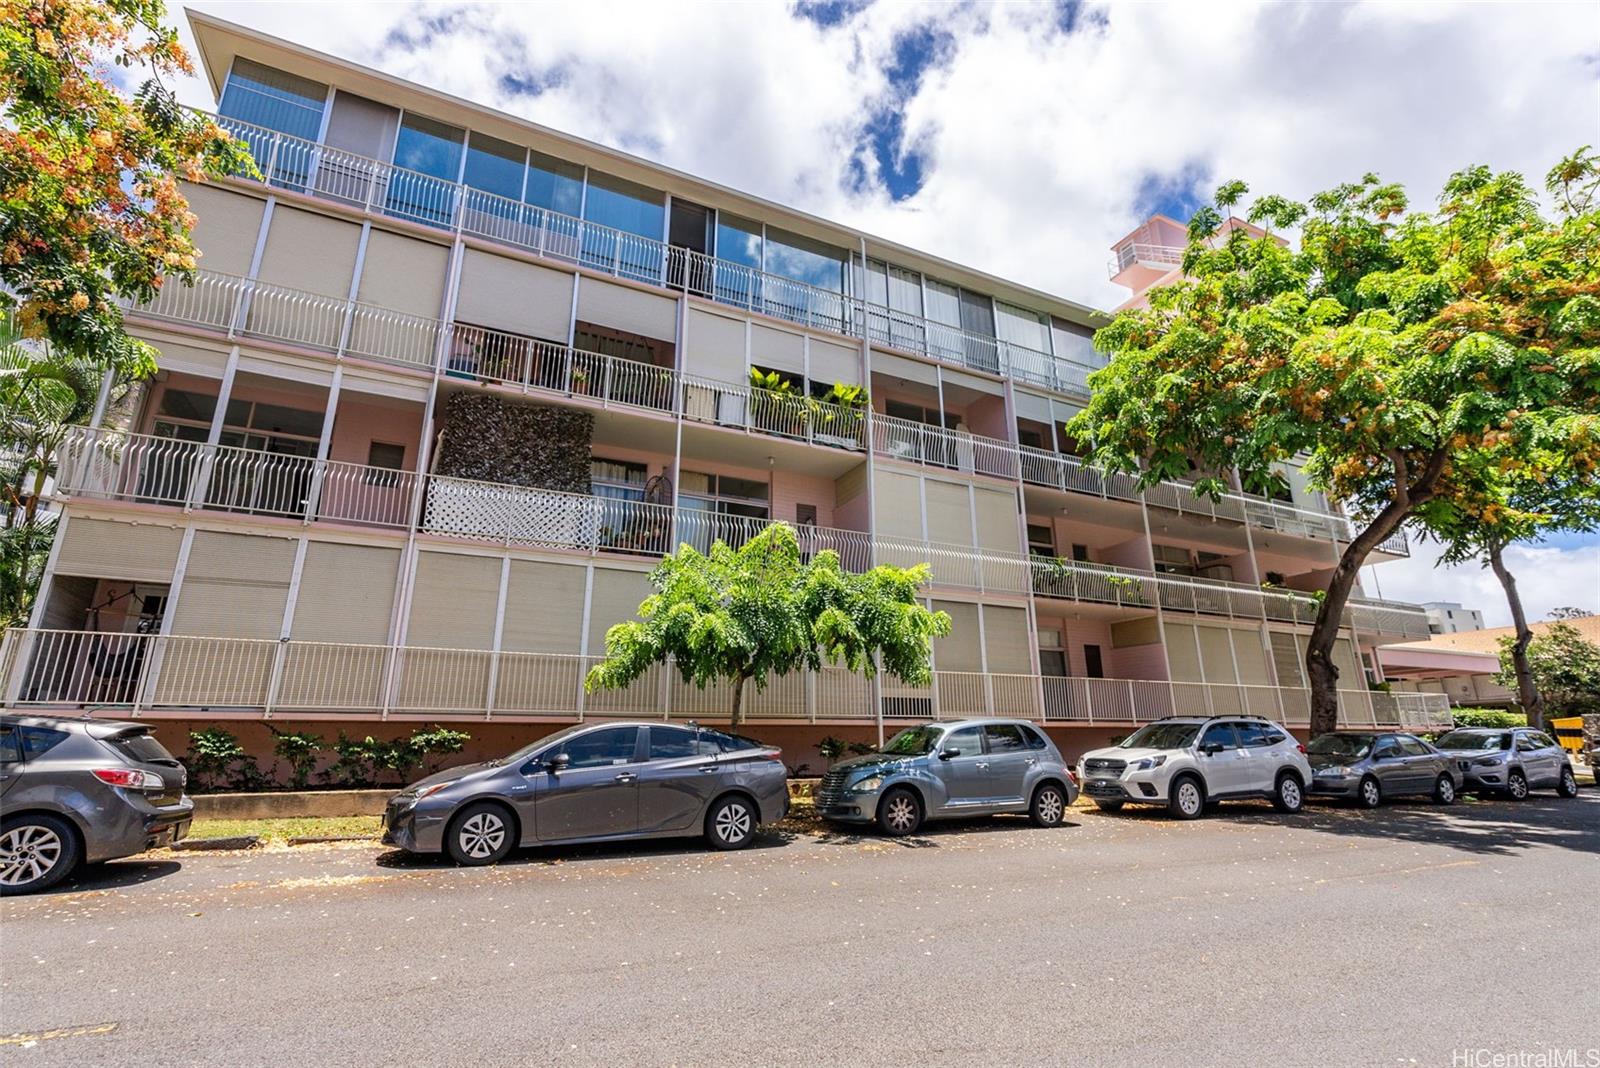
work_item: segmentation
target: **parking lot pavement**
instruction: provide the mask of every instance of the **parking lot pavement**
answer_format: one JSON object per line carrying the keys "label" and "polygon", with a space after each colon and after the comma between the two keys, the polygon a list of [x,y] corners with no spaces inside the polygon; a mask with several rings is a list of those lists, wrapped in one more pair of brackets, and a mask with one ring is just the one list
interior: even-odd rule
{"label": "parking lot pavement", "polygon": [[1374,813],[1318,804],[1295,818],[1245,804],[1195,823],[1173,823],[1155,811],[1074,812],[1070,826],[1042,832],[1017,819],[933,827],[906,841],[817,831],[769,833],[747,853],[712,854],[685,843],[527,852],[498,869],[459,869],[362,844],[115,862],[51,894],[0,902],[0,1052],[8,1064],[281,1065],[533,1063],[772,1064],[804,1063],[1449,1064],[1459,1050],[1499,1053],[1600,1048],[1600,985],[1591,978],[1594,947],[1600,943],[1600,794],[1586,789],[1578,800],[1394,805]]}

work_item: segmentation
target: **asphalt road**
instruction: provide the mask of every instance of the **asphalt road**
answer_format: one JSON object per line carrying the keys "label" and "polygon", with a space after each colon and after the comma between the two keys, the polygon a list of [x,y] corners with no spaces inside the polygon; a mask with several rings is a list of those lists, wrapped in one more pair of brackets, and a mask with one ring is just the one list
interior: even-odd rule
{"label": "asphalt road", "polygon": [[1040,832],[1017,820],[938,827],[905,842],[807,831],[767,834],[756,849],[728,856],[676,845],[533,852],[497,869],[456,869],[361,845],[119,862],[51,894],[0,902],[0,1056],[7,1065],[282,1065],[620,1063],[677,1064],[1466,1064],[1486,1068],[1494,1054],[1576,1049],[1576,1065],[1599,1065],[1600,985],[1593,970],[1600,941],[1600,792],[1584,789],[1579,800],[1397,805],[1372,814],[1318,804],[1298,818],[1247,805],[1186,825],[1150,812],[1074,812],[1071,826]]}

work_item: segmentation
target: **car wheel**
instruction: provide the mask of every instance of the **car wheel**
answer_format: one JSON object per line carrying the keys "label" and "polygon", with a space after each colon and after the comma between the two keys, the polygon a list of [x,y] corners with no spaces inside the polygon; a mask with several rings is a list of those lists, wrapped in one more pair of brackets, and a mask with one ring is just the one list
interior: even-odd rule
{"label": "car wheel", "polygon": [[1525,774],[1520,770],[1514,769],[1509,772],[1507,782],[1507,790],[1512,800],[1523,801],[1528,797],[1529,789]]}
{"label": "car wheel", "polygon": [[877,821],[881,830],[891,836],[904,836],[913,833],[920,827],[923,817],[922,805],[916,794],[907,788],[893,788],[883,796],[878,808]]}
{"label": "car wheel", "polygon": [[497,863],[509,855],[516,845],[512,821],[505,808],[491,802],[478,802],[465,807],[451,821],[445,837],[446,852],[458,865],[477,866]]}
{"label": "car wheel", "polygon": [[1123,807],[1125,802],[1121,800],[1100,800],[1096,799],[1095,803],[1100,810],[1107,812],[1115,812],[1120,811]]}
{"label": "car wheel", "polygon": [[1578,795],[1578,786],[1574,773],[1570,767],[1563,767],[1557,786],[1557,794],[1563,798],[1572,798]]}
{"label": "car wheel", "polygon": [[5,820],[0,826],[0,894],[22,894],[43,890],[64,879],[78,867],[81,853],[76,832],[64,819],[46,814],[33,814]]}
{"label": "car wheel", "polygon": [[1283,773],[1277,781],[1273,798],[1274,805],[1281,813],[1296,814],[1302,811],[1304,804],[1304,791],[1299,779],[1293,773]]}
{"label": "car wheel", "polygon": [[1042,828],[1059,827],[1063,822],[1067,805],[1065,797],[1060,787],[1051,783],[1045,783],[1035,791],[1030,808],[1030,817],[1035,825]]}
{"label": "car wheel", "polygon": [[1179,777],[1172,783],[1168,801],[1169,813],[1181,819],[1191,820],[1201,817],[1206,805],[1203,788],[1198,780],[1192,775],[1184,775]]}
{"label": "car wheel", "polygon": [[1382,793],[1380,785],[1375,778],[1368,776],[1362,780],[1358,787],[1357,800],[1361,807],[1372,809],[1379,807],[1382,802]]}
{"label": "car wheel", "polygon": [[1438,804],[1449,805],[1455,802],[1457,795],[1454,779],[1448,774],[1441,774],[1437,780],[1433,794],[1434,799]]}
{"label": "car wheel", "polygon": [[723,798],[717,802],[707,814],[705,826],[705,835],[712,848],[725,851],[745,848],[754,840],[759,818],[747,798],[735,795]]}

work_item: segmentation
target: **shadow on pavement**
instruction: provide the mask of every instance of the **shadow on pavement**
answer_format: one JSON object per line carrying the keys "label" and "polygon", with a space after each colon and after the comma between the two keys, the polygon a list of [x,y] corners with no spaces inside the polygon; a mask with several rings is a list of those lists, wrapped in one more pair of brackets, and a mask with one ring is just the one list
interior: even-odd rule
{"label": "shadow on pavement", "polygon": [[1330,802],[1307,807],[1300,815],[1289,815],[1255,809],[1237,813],[1252,822],[1337,835],[1442,845],[1477,855],[1511,856],[1533,848],[1553,847],[1600,855],[1600,796],[1585,791],[1573,800],[1538,794],[1521,803],[1505,800],[1464,800],[1448,807],[1424,801],[1389,803],[1373,811]]}
{"label": "shadow on pavement", "polygon": [[129,859],[87,865],[70,877],[52,887],[28,896],[39,897],[130,887],[150,882],[175,874],[181,870],[181,864],[176,861]]}
{"label": "shadow on pavement", "polygon": [[[806,836],[824,845],[859,845],[866,842],[874,842],[910,849],[938,848],[940,838],[1021,830],[1035,830],[1042,834],[1049,833],[1047,829],[1035,828],[1025,815],[1001,815],[965,819],[925,822],[916,834],[900,837],[886,835],[867,825],[833,824],[820,821],[812,825],[814,830]],[[1081,825],[1068,819],[1052,830],[1069,830]]]}
{"label": "shadow on pavement", "polygon": [[[794,831],[781,827],[763,826],[749,846],[735,853],[725,854],[711,848],[699,836],[646,839],[573,845],[551,845],[520,848],[501,862],[501,866],[551,864],[582,860],[623,860],[695,855],[710,857],[781,848],[799,836]],[[396,848],[379,855],[374,862],[381,867],[400,869],[455,868],[456,864],[445,854],[412,854]]]}

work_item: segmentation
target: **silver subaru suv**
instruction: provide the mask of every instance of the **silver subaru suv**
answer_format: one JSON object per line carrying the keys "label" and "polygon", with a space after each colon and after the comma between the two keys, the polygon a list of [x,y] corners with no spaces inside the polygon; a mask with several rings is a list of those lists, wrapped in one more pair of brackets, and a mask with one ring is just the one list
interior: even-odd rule
{"label": "silver subaru suv", "polygon": [[1146,724],[1116,746],[1088,752],[1081,758],[1079,773],[1085,793],[1103,810],[1114,811],[1129,803],[1164,805],[1177,818],[1196,819],[1214,802],[1233,799],[1270,799],[1281,812],[1300,812],[1313,775],[1304,747],[1284,727],[1260,717],[1242,715],[1223,717],[1171,717]]}
{"label": "silver subaru suv", "polygon": [[1038,827],[1059,827],[1078,792],[1072,773],[1046,735],[1027,721],[983,719],[917,725],[902,730],[877,751],[836,764],[825,774],[815,796],[816,814],[830,822],[877,825],[886,835],[901,836],[915,832],[926,819],[1027,812]]}

